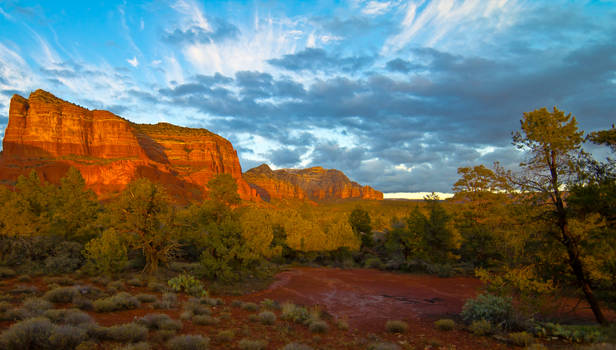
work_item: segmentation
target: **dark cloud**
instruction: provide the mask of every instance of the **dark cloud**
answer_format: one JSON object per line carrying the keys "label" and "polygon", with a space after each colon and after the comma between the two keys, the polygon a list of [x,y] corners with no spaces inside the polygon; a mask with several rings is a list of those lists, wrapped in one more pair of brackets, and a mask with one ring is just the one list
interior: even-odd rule
{"label": "dark cloud", "polygon": [[266,158],[270,161],[278,166],[287,167],[293,167],[298,165],[301,161],[300,157],[308,150],[305,148],[301,148],[292,149],[288,147],[281,147],[281,148],[270,151]]}
{"label": "dark cloud", "polygon": [[209,23],[212,25],[212,30],[208,31],[200,27],[193,26],[185,30],[175,29],[174,31],[165,33],[163,38],[166,42],[174,44],[184,44],[188,43],[192,44],[199,43],[210,43],[217,42],[238,37],[240,33],[239,29],[234,25],[220,18],[208,18]]}
{"label": "dark cloud", "polygon": [[414,64],[408,61],[398,58],[396,58],[396,59],[388,61],[386,65],[386,69],[393,72],[398,72],[407,73],[411,71],[417,69],[426,68],[422,65],[416,64]]}
{"label": "dark cloud", "polygon": [[270,65],[292,71],[311,71],[315,72],[320,71],[326,72],[331,71],[354,72],[370,65],[374,60],[372,57],[366,56],[340,57],[331,55],[324,50],[319,48],[306,48],[305,50],[292,54],[285,55],[281,58],[267,60]]}

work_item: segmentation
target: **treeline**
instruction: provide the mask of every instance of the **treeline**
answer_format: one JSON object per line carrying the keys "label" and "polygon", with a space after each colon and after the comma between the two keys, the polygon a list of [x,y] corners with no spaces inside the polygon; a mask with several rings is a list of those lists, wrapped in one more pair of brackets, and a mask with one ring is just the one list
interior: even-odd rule
{"label": "treeline", "polygon": [[344,214],[327,215],[311,209],[313,205],[305,204],[294,207],[275,209],[240,202],[235,181],[227,174],[220,175],[208,182],[209,196],[204,202],[181,207],[170,201],[162,187],[145,179],[133,181],[117,198],[106,203],[100,203],[93,192],[87,189],[79,171],[72,167],[58,185],[43,182],[33,170],[28,177],[20,176],[13,189],[0,185],[0,264],[28,274],[51,273],[69,273],[77,270],[94,274],[113,274],[129,269],[139,268],[148,273],[155,273],[161,265],[187,270],[199,276],[224,281],[240,280],[242,276],[268,270],[261,268],[263,264],[293,261],[310,261],[322,251],[357,250],[360,245],[346,217],[339,217]]}

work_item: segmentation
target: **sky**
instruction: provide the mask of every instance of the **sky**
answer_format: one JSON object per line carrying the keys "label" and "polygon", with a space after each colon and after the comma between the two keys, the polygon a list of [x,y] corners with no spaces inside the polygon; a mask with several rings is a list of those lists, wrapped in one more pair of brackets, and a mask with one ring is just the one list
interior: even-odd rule
{"label": "sky", "polygon": [[0,137],[8,120],[8,104],[13,93],[26,96],[35,89],[45,89],[59,97],[91,109],[106,109],[137,123],[170,122],[181,126],[206,128],[232,141],[244,171],[265,162],[275,169],[320,166],[342,170],[353,180],[387,193],[450,192],[459,167],[497,162],[514,169],[524,156],[511,145],[511,132],[518,130],[524,112],[553,105],[576,116],[581,129],[590,131],[609,128],[616,120],[616,1],[434,0],[401,1],[397,0],[303,1],[40,1],[0,0]]}

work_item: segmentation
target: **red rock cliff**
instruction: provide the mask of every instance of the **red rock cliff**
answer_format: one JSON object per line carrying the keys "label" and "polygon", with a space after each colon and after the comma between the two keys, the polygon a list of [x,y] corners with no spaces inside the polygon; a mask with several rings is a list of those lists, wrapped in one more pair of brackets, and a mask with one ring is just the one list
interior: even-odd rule
{"label": "red rock cliff", "polygon": [[87,183],[98,195],[121,190],[134,178],[145,177],[163,184],[171,194],[184,199],[200,199],[207,190],[205,186],[209,180],[218,174],[227,173],[234,177],[238,184],[238,191],[243,199],[258,199],[257,193],[244,181],[236,152],[229,141],[204,129],[185,128],[163,123],[153,125],[132,123],[107,111],[89,110],[62,100],[45,91],[37,90],[26,99],[17,95],[12,97],[9,112],[9,122],[4,135],[2,158],[0,162],[0,181],[9,182],[34,169],[47,181],[57,182],[71,166],[78,167]]}
{"label": "red rock cliff", "polygon": [[244,178],[257,190],[261,197],[267,200],[272,199],[300,199],[323,200],[356,198],[382,200],[384,195],[368,186],[362,186],[355,182],[350,181],[346,175],[337,169],[325,169],[321,167],[315,167],[304,169],[282,169],[273,171],[267,165],[263,164],[244,173]]}

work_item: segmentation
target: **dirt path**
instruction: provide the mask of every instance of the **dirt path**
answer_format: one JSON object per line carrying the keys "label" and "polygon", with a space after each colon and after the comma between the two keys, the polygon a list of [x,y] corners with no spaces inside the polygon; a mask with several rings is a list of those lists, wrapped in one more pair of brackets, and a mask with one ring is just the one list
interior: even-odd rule
{"label": "dirt path", "polygon": [[423,275],[398,274],[374,270],[358,269],[345,270],[329,268],[295,268],[278,274],[276,281],[266,290],[249,295],[248,299],[260,300],[267,298],[279,301],[287,301],[307,305],[320,304],[330,313],[338,317],[346,317],[350,325],[361,330],[372,331],[382,328],[387,320],[395,319],[412,320],[429,320],[446,315],[454,315],[459,313],[465,300],[476,295],[482,283],[476,279],[464,277],[445,278]]}

